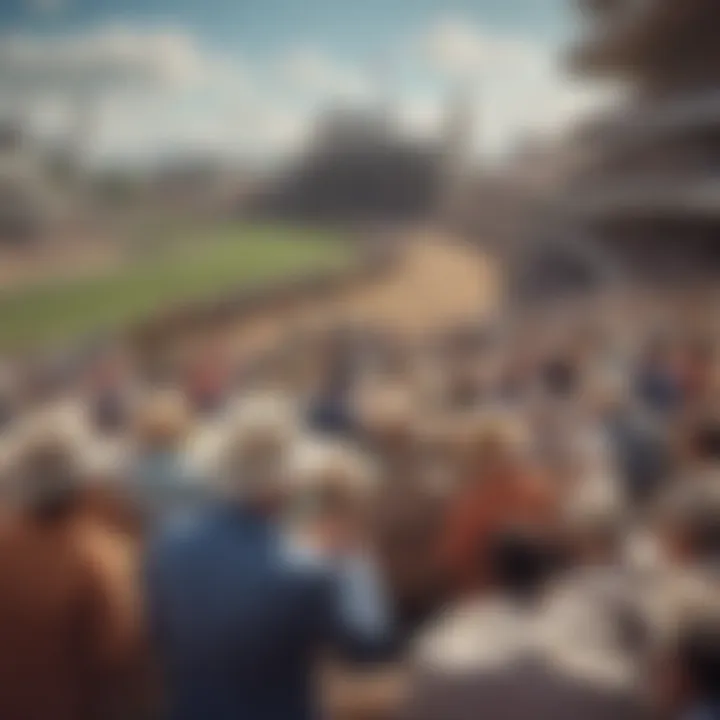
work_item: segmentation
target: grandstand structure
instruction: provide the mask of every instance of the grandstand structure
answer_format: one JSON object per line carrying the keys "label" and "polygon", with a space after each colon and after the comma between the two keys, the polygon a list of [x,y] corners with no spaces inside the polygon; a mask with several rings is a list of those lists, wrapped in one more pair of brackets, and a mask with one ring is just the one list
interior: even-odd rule
{"label": "grandstand structure", "polygon": [[604,77],[620,80],[627,86],[627,99],[612,114],[596,120],[582,130],[582,160],[569,177],[562,193],[562,210],[571,232],[591,239],[595,246],[614,259],[634,282],[644,281],[682,284],[720,277],[720,3],[715,0],[583,0],[580,5],[586,16],[581,37],[570,52],[569,65],[585,77]]}

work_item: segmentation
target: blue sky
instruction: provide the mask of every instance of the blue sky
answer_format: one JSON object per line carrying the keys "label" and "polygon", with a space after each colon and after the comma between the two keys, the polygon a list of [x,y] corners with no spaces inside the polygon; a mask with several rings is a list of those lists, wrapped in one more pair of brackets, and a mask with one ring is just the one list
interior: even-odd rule
{"label": "blue sky", "polygon": [[570,22],[569,0],[391,0],[243,0],[4,0],[0,5],[0,24],[4,29],[54,31],[74,29],[120,20],[132,23],[176,24],[188,27],[208,41],[230,47],[239,42],[254,52],[271,52],[300,36],[362,53],[378,50],[397,35],[412,26],[430,22],[439,16],[462,16],[501,30],[525,33],[534,37],[561,40]]}
{"label": "blue sky", "polygon": [[110,0],[0,0],[0,108],[21,106],[47,126],[59,126],[77,104],[78,91],[95,109],[94,151],[102,157],[140,156],[195,147],[226,153],[280,154],[298,146],[314,117],[326,107],[343,103],[369,104],[390,93],[398,116],[410,132],[429,134],[437,131],[452,88],[461,83],[477,105],[478,147],[490,153],[505,152],[524,135],[544,132],[570,120],[592,100],[593,92],[567,80],[555,57],[569,39],[573,18],[569,0]]}

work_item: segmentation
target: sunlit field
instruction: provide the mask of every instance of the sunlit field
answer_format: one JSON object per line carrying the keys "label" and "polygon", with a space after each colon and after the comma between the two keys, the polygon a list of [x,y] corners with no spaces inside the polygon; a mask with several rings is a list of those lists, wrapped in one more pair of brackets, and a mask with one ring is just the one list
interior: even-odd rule
{"label": "sunlit field", "polygon": [[232,289],[257,286],[286,277],[293,277],[326,269],[343,268],[352,261],[352,252],[337,234],[323,230],[281,226],[225,225],[194,235],[190,233],[180,242],[172,242],[172,249],[122,266],[100,276],[78,280],[37,284],[5,291],[0,296],[0,348],[18,348],[65,342],[95,331],[117,329],[180,302],[217,297]]}

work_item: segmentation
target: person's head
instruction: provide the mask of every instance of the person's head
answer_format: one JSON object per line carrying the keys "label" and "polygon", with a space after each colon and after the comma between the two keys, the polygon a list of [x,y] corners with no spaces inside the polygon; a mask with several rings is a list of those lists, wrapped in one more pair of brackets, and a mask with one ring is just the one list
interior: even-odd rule
{"label": "person's head", "polygon": [[717,359],[718,349],[716,341],[710,336],[701,333],[701,335],[693,337],[687,342],[686,349],[687,356],[694,365],[705,369],[709,369]]}
{"label": "person's head", "polygon": [[710,417],[699,420],[689,431],[686,450],[690,461],[700,464],[713,464],[720,463],[720,417]]}
{"label": "person's head", "polygon": [[222,437],[219,449],[218,478],[226,497],[233,502],[265,512],[273,512],[279,509],[288,489],[290,460],[297,430],[295,419],[291,409],[283,397],[269,394],[242,400],[236,413],[232,413]]}
{"label": "person's head", "polygon": [[416,440],[413,454],[412,471],[408,476],[414,487],[440,499],[448,497],[456,488],[460,472],[458,453],[458,439],[453,436],[453,429],[446,426],[442,419],[431,415],[429,418],[421,418],[416,427]]}
{"label": "person's head", "polygon": [[367,436],[381,451],[406,449],[411,443],[414,435],[415,411],[412,394],[407,386],[393,383],[385,386],[368,388],[357,397],[356,406],[361,426]]}
{"label": "person's head", "polygon": [[494,590],[515,600],[524,601],[533,601],[541,595],[555,568],[555,552],[553,544],[546,532],[531,526],[502,527],[491,536],[489,551],[483,550],[483,565],[489,558],[490,580]]}
{"label": "person's head", "polygon": [[682,481],[663,498],[660,505],[658,516],[662,537],[667,555],[676,562],[705,565],[720,565],[720,487],[717,477],[698,479],[689,478]]}
{"label": "person's head", "polygon": [[623,510],[619,503],[608,497],[592,497],[574,493],[567,501],[564,516],[564,534],[568,553],[581,565],[611,563],[618,559],[623,541],[624,521]]}
{"label": "person's head", "polygon": [[600,418],[610,416],[626,407],[631,393],[629,376],[615,368],[604,368],[596,367],[593,372],[587,374],[587,378],[583,388],[583,399],[590,412],[595,416]]}
{"label": "person's head", "polygon": [[106,345],[102,340],[100,345],[91,352],[88,374],[88,379],[91,388],[99,391],[118,388],[125,382],[131,369],[130,358],[125,349],[114,344]]}
{"label": "person's head", "polygon": [[716,601],[686,612],[686,617],[681,620],[662,664],[663,675],[658,681],[658,701],[663,711],[682,713],[695,710],[712,708],[716,710],[720,705],[720,616]]}
{"label": "person's head", "polygon": [[331,545],[336,545],[352,540],[362,533],[367,508],[375,490],[375,479],[373,470],[366,458],[347,446],[333,443],[309,448],[305,457],[296,457],[291,475],[294,482],[291,501],[295,517],[301,526],[319,534],[322,541]]}
{"label": "person's head", "polygon": [[135,421],[135,437],[141,448],[152,451],[176,450],[185,440],[189,432],[191,420],[190,412],[187,402],[182,394],[173,390],[161,390],[151,395],[139,408]]}
{"label": "person's head", "polygon": [[461,436],[460,451],[465,458],[464,464],[467,472],[473,479],[485,481],[503,477],[526,466],[529,448],[527,429],[519,418],[501,412],[469,418],[457,429]]}
{"label": "person's head", "polygon": [[[571,489],[586,484],[587,480],[609,475],[608,480],[614,481],[614,448],[611,442],[612,436],[606,430],[604,423],[594,413],[586,414],[585,409],[581,409],[579,418],[574,412],[570,418],[572,422],[562,421],[558,424],[558,414],[551,408],[549,414],[546,408],[544,413],[535,418],[537,448],[549,470],[561,483]],[[551,432],[545,431],[545,423]]]}
{"label": "person's head", "polygon": [[659,333],[655,333],[645,344],[641,351],[641,355],[640,359],[641,365],[647,368],[662,368],[669,369],[674,359],[674,351],[675,347],[671,338],[667,334]]}
{"label": "person's head", "polygon": [[58,426],[48,425],[30,429],[17,438],[17,443],[8,457],[4,472],[9,505],[39,520],[48,521],[64,517],[75,508],[83,487],[84,472],[79,449],[71,435]]}
{"label": "person's head", "polygon": [[681,664],[693,692],[698,699],[709,701],[715,704],[720,703],[720,615],[717,611],[711,616],[696,618],[685,627],[681,634],[679,645],[679,652]]}
{"label": "person's head", "polygon": [[578,369],[571,357],[558,356],[545,361],[540,368],[540,383],[542,391],[552,398],[566,400],[575,396],[579,388],[580,381]]}

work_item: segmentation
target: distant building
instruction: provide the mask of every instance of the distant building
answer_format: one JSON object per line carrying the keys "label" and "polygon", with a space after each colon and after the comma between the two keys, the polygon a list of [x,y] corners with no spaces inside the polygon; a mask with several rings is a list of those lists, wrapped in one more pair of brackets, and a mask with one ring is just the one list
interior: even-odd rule
{"label": "distant building", "polygon": [[[216,218],[231,217],[246,194],[252,191],[252,175],[233,164],[223,162],[212,156],[187,154],[180,155],[159,164],[152,171],[146,171],[140,184],[137,174],[135,182],[145,200],[156,207],[171,211],[181,216],[203,217],[208,216]],[[127,179],[132,179],[132,172]]]}
{"label": "distant building", "polygon": [[24,132],[21,124],[11,121],[0,122],[0,245],[23,245],[43,237],[55,226],[67,218],[70,211],[66,187],[62,187],[53,179],[46,155]]}
{"label": "distant building", "polygon": [[457,148],[457,137],[449,144],[446,137],[435,143],[407,138],[400,130],[388,112],[347,110],[329,112],[318,123],[308,148],[296,164],[273,181],[255,202],[257,212],[303,219],[325,221],[370,221],[374,222],[414,220],[436,216],[449,186],[449,152],[455,157],[463,152]]}

